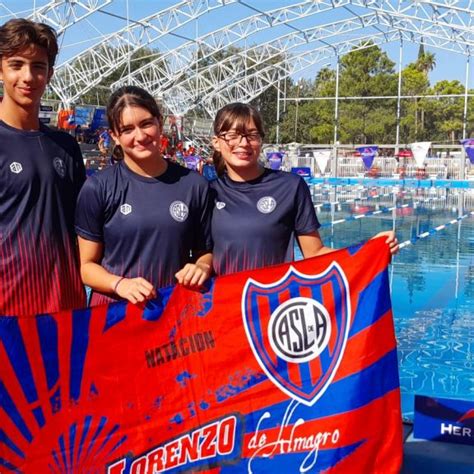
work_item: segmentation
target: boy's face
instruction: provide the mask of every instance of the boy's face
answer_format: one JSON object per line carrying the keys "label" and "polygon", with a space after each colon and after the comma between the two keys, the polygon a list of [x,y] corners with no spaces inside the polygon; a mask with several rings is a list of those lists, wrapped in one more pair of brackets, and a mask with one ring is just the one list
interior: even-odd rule
{"label": "boy's face", "polygon": [[3,82],[4,93],[5,99],[9,99],[14,103],[23,108],[34,108],[40,105],[41,98],[54,70],[49,65],[46,49],[33,45],[22,50],[17,52],[10,56],[2,56],[1,61],[0,78]]}

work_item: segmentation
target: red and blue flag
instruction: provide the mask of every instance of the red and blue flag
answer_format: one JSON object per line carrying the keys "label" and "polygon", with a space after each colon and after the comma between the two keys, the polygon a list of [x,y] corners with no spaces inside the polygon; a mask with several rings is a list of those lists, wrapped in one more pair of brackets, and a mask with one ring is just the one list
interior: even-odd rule
{"label": "red and blue flag", "polygon": [[34,316],[0,317],[0,473],[69,473],[150,474],[158,472],[268,473],[272,472],[397,473],[401,467],[402,445],[398,366],[387,273],[391,253],[382,238],[361,245],[307,260],[212,279],[205,293],[193,292],[179,286],[160,290],[159,297],[143,307],[122,303]]}

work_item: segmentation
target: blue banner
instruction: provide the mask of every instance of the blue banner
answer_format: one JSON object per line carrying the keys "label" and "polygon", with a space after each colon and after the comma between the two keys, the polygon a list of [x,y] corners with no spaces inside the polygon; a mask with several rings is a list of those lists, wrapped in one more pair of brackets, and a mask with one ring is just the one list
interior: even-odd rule
{"label": "blue banner", "polygon": [[284,153],[280,152],[267,152],[267,159],[269,163],[271,169],[275,170],[279,170],[281,166],[284,155]]}
{"label": "blue banner", "polygon": [[191,169],[195,171],[197,171],[200,160],[201,160],[199,156],[191,155],[187,155],[189,156],[184,156],[184,161],[186,165],[186,168]]}
{"label": "blue banner", "polygon": [[312,176],[310,167],[292,167],[291,170],[291,172],[300,176],[305,177],[310,177]]}
{"label": "blue banner", "polygon": [[93,109],[89,107],[77,106],[74,111],[74,122],[76,125],[87,126],[90,124],[92,115]]}
{"label": "blue banner", "polygon": [[204,164],[203,167],[203,171],[202,173],[205,178],[209,181],[211,181],[218,178],[216,170],[214,166],[210,164]]}
{"label": "blue banner", "polygon": [[93,131],[103,127],[108,127],[108,124],[106,114],[106,110],[104,109],[96,108],[92,119],[91,126],[91,130]]}
{"label": "blue banner", "polygon": [[414,431],[414,437],[417,438],[454,443],[474,445],[474,401],[467,401],[452,399],[446,399],[415,395],[415,402]]}
{"label": "blue banner", "polygon": [[463,145],[471,164],[474,164],[474,138],[469,138],[467,139],[461,140],[461,144]]}
{"label": "blue banner", "polygon": [[369,146],[357,147],[356,149],[360,154],[363,161],[364,165],[367,170],[371,168],[373,164],[376,155],[378,151],[378,146],[373,145],[375,146]]}

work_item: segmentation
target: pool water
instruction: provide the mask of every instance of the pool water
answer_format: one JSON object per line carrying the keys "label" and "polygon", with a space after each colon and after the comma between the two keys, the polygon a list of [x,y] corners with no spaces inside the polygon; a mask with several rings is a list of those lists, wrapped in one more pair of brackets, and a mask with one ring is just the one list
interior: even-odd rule
{"label": "pool water", "polygon": [[[393,311],[397,336],[403,413],[405,418],[413,419],[414,394],[474,400],[474,214],[474,190],[468,189],[377,187],[311,185],[311,190],[319,219],[323,227],[319,230],[326,246],[340,248],[365,240],[379,232],[394,229],[400,243],[410,240],[414,243],[405,246],[393,259],[390,272]],[[353,216],[376,211],[376,213],[356,220]],[[424,239],[417,237],[431,230]],[[444,228],[434,229],[444,224],[449,224]]]}

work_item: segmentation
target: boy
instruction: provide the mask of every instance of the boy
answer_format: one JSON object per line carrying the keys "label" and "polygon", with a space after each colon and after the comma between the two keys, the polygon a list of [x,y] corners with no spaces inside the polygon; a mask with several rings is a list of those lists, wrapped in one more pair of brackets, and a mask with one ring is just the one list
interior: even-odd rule
{"label": "boy", "polygon": [[66,133],[53,131],[40,123],[38,117],[41,98],[51,77],[58,50],[56,34],[49,26],[24,19],[13,19],[0,27],[0,79],[3,83],[3,100],[0,106],[0,315],[20,315],[53,312],[85,305],[84,290],[79,276],[74,227],[74,214],[77,195],[85,177],[85,171],[79,147],[73,138]]}

